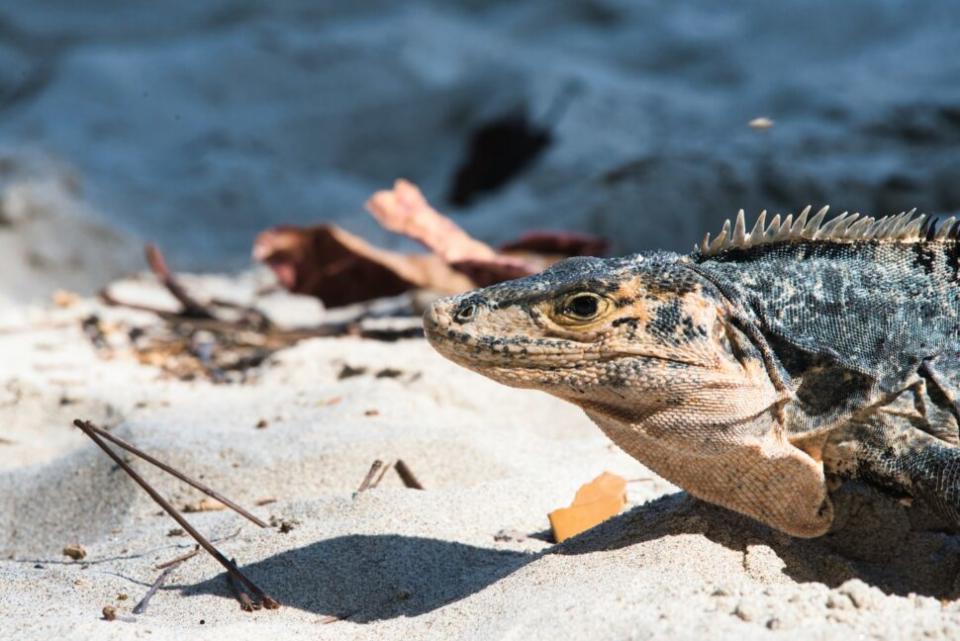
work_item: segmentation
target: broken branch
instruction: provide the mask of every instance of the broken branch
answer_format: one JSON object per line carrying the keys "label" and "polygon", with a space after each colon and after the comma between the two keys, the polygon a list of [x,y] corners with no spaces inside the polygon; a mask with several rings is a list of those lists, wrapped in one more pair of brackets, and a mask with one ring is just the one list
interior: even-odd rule
{"label": "broken branch", "polygon": [[395,463],[394,466],[401,479],[406,487],[412,489],[424,490],[423,486],[415,476],[412,471],[402,459],[398,459]]}
{"label": "broken branch", "polygon": [[[245,592],[232,574],[226,575],[228,584],[231,590],[240,603],[243,610],[249,612],[260,609],[261,605],[253,601],[247,593]],[[235,564],[235,559],[231,559],[231,563]]]}
{"label": "broken branch", "polygon": [[[187,476],[181,472],[146,453],[130,443],[120,438],[88,421],[82,421],[74,420],[75,425],[85,431],[89,429],[104,438],[193,487],[230,508],[262,528],[267,528],[269,525],[231,500],[202,483]],[[78,424],[83,423],[86,429]]]}
{"label": "broken branch", "polygon": [[376,459],[372,464],[369,470],[356,492],[358,494],[374,486],[372,482],[378,470],[380,470],[383,466],[383,461]]}
{"label": "broken branch", "polygon": [[181,315],[190,318],[204,318],[211,319],[215,318],[214,314],[204,305],[192,298],[175,278],[170,271],[162,254],[157,246],[153,244],[146,244],[145,249],[146,259],[152,271],[166,288],[180,303],[182,307]]}
{"label": "broken branch", "polygon": [[[136,605],[132,610],[132,614],[141,614],[145,612],[151,599],[165,582],[169,575],[185,560],[191,557],[185,556],[166,566],[148,590],[144,596]],[[194,553],[200,549],[199,548]]]}
{"label": "broken branch", "polygon": [[271,609],[278,608],[280,604],[257,586],[240,571],[236,565],[227,559],[142,477],[97,435],[103,430],[95,429],[92,423],[76,419],[73,424],[80,429],[138,484],[159,505],[206,551],[224,567],[230,576],[247,586],[260,600],[265,608]]}

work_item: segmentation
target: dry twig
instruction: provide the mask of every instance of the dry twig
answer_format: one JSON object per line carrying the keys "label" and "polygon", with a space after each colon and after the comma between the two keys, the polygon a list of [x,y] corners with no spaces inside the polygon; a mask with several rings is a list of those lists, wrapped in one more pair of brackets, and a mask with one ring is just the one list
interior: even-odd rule
{"label": "dry twig", "polygon": [[148,244],[145,248],[146,259],[152,271],[166,288],[182,306],[181,315],[188,318],[205,319],[215,319],[216,317],[207,306],[198,302],[191,296],[187,292],[171,273],[161,252],[155,244]]}
{"label": "dry twig", "polygon": [[[100,437],[105,431],[86,421],[76,419],[73,424],[80,429],[92,440],[169,514],[197,543],[223,566],[230,576],[247,587],[260,601],[263,606],[270,609],[279,607],[279,603],[259,588],[238,569],[235,563],[228,560],[202,535],[166,500]],[[125,449],[155,465],[159,462],[130,445],[125,443]],[[200,489],[201,484],[186,477],[180,473],[175,473],[177,477]],[[168,466],[164,466],[164,471],[173,470]],[[263,523],[253,516],[254,522]]]}
{"label": "dry twig", "polygon": [[234,502],[201,482],[197,481],[148,454],[126,441],[99,427],[88,421],[81,421],[77,419],[73,424],[85,431],[91,431],[104,438],[193,487],[201,492],[223,504],[262,528],[270,527],[269,525]]}
{"label": "dry twig", "polygon": [[200,546],[196,545],[192,551],[165,562],[155,565],[153,569],[161,570],[176,566],[185,561],[197,555],[200,551]]}
{"label": "dry twig", "polygon": [[[383,461],[376,459],[372,464],[367,474],[356,491],[357,494],[376,486],[372,484],[374,477],[379,470],[384,467]],[[388,468],[387,466],[381,474],[381,479],[383,474]]]}
{"label": "dry twig", "polygon": [[191,556],[185,556],[165,566],[163,570],[148,590],[144,596],[136,605],[132,610],[132,614],[141,614],[145,612],[149,604],[149,602],[156,593],[163,585],[171,573],[184,561]]}
{"label": "dry twig", "polygon": [[372,464],[370,468],[356,492],[358,494],[367,490],[375,488],[380,484],[389,470],[394,469],[397,473],[406,488],[413,489],[423,490],[424,488],[412,471],[402,459],[398,459],[385,464],[381,459],[376,459]]}
{"label": "dry twig", "polygon": [[[253,601],[247,593],[243,590],[241,586],[233,575],[228,573],[226,577],[230,588],[240,603],[243,610],[249,612],[260,609],[261,603]],[[231,563],[235,563],[235,559],[231,559]]]}
{"label": "dry twig", "polygon": [[406,487],[412,489],[423,490],[424,488],[412,471],[402,459],[399,459],[395,462],[394,466],[401,479]]}

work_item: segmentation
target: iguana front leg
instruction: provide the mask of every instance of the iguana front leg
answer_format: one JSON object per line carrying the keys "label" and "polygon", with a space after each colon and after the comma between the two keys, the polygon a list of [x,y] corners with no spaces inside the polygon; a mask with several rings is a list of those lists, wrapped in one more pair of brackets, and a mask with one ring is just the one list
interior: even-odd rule
{"label": "iguana front leg", "polygon": [[917,426],[917,422],[905,416],[882,413],[852,424],[831,438],[824,447],[824,465],[827,472],[848,478],[858,478],[883,489],[909,495],[923,500],[941,516],[953,524],[960,525],[960,449],[933,436]]}

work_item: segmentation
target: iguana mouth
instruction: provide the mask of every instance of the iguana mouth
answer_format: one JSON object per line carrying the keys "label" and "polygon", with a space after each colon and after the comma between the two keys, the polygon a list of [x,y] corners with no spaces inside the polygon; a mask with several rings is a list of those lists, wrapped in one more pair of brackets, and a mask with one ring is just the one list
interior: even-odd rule
{"label": "iguana mouth", "polygon": [[484,364],[495,367],[512,367],[518,369],[540,369],[565,367],[565,362],[569,361],[569,369],[580,367],[586,362],[602,363],[624,358],[636,358],[690,367],[702,367],[711,365],[706,362],[638,351],[620,350],[605,351],[597,349],[559,349],[549,350],[531,349],[530,343],[519,347],[504,347],[500,349],[485,345],[473,337],[459,338],[448,336],[446,332],[434,326],[432,327],[425,321],[424,325],[426,338],[437,351],[455,361],[468,361],[473,366]]}

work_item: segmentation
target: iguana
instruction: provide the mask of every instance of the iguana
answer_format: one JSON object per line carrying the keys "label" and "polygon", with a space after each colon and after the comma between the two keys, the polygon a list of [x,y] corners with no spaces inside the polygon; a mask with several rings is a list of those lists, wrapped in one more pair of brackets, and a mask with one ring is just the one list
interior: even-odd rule
{"label": "iguana", "polygon": [[457,363],[507,385],[541,390],[576,404],[621,448],[657,473],[697,497],[744,514],[794,536],[811,537],[826,533],[834,517],[827,479],[857,478],[899,496],[920,497],[955,524],[960,524],[960,242],[954,217],[942,222],[911,212],[877,219],[844,213],[824,223],[827,207],[809,217],[810,207],[797,216],[775,217],[767,225],[765,211],[748,234],[743,211],[711,241],[709,233],[689,256],[657,251],[616,258],[571,258],[535,275],[436,301],[424,316],[425,333],[435,349]]}

